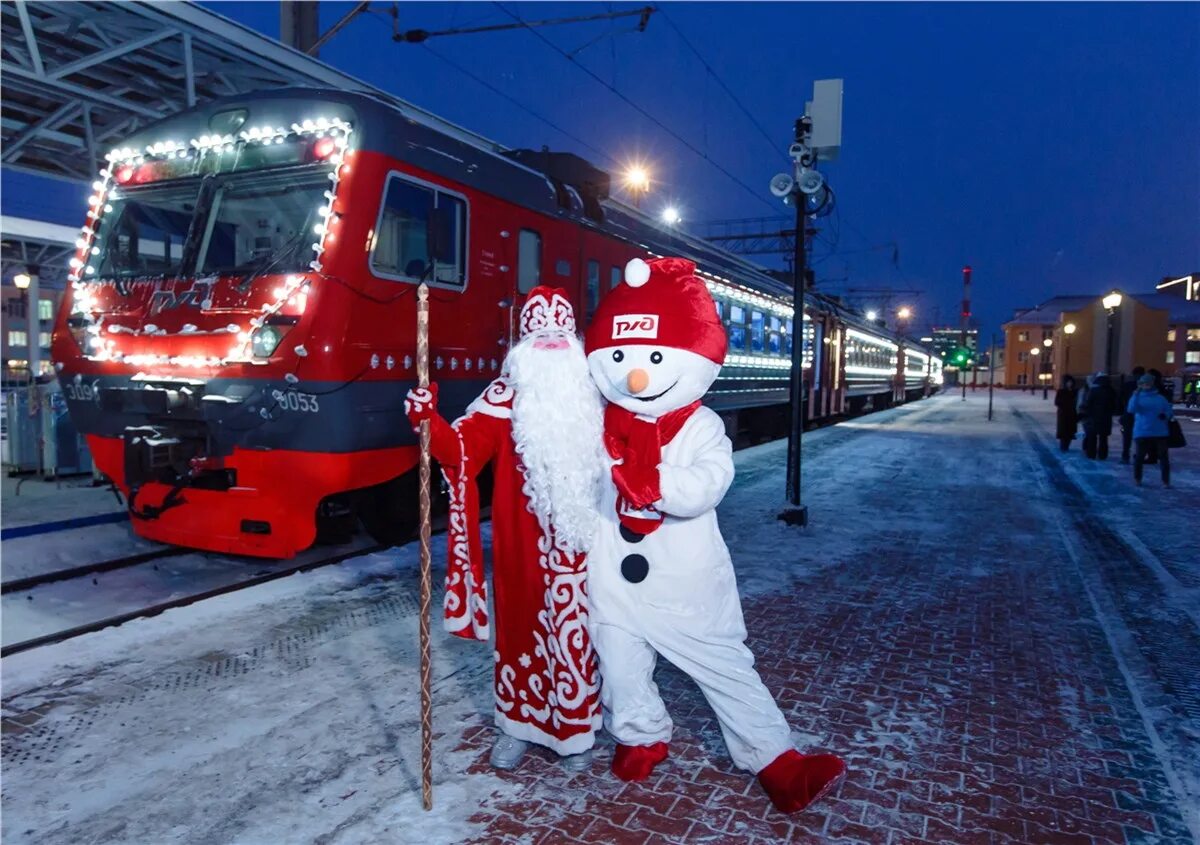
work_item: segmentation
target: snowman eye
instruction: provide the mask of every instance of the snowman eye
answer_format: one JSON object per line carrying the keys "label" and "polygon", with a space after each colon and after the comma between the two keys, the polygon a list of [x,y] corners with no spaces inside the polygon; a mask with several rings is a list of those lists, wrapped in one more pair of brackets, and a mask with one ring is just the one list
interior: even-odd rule
{"label": "snowman eye", "polygon": [[651,364],[657,364],[661,363],[663,359],[663,354],[659,351],[653,351],[650,357]]}
{"label": "snowman eye", "polygon": [[613,351],[612,356],[613,360],[618,363],[622,361],[624,357],[624,352],[618,349]]}

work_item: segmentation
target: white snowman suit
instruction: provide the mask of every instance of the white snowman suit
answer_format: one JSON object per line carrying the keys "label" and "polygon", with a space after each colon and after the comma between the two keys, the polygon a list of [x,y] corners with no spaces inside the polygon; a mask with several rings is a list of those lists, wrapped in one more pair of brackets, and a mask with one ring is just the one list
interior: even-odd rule
{"label": "white snowman suit", "polygon": [[[662,524],[646,535],[631,530],[617,516],[624,500],[611,478],[605,488],[598,531],[588,556],[591,635],[600,661],[605,728],[621,745],[646,746],[670,740],[673,725],[652,676],[660,654],[696,681],[716,715],[734,764],[756,774],[791,747],[788,724],[754,668],[754,657],[745,644],[746,634],[734,570],[714,512],[733,481],[732,446],[719,415],[700,405],[662,448],[657,478],[661,497],[653,506]],[[635,418],[652,423],[665,413],[687,405],[707,391],[720,366],[712,360],[672,345],[669,310],[656,316],[663,321],[663,346],[640,340],[637,345],[623,345],[608,332],[617,333],[622,315],[609,313],[602,305],[588,334],[589,363],[602,394],[623,408],[640,407],[621,381],[632,370],[651,376],[638,393],[662,396],[648,403],[654,411]]]}

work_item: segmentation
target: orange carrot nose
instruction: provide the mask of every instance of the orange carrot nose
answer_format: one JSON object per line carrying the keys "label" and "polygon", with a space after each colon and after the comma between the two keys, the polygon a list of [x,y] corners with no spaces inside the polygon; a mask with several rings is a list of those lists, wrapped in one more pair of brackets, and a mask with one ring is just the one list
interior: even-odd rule
{"label": "orange carrot nose", "polygon": [[638,368],[630,371],[627,376],[627,385],[630,392],[636,394],[641,392],[646,389],[649,384],[650,379],[648,373],[642,369]]}

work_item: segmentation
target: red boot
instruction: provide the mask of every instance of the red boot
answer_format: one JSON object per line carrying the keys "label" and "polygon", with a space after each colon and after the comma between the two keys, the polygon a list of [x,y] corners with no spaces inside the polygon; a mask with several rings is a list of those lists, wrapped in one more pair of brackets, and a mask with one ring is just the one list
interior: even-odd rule
{"label": "red boot", "polygon": [[840,783],[846,772],[845,763],[835,755],[829,754],[803,755],[793,749],[780,755],[758,774],[758,779],[777,809],[785,813],[799,812],[826,795]]}
{"label": "red boot", "polygon": [[668,757],[668,746],[666,742],[658,742],[647,746],[637,746],[617,745],[611,767],[614,774],[623,781],[641,781],[648,778],[656,765]]}

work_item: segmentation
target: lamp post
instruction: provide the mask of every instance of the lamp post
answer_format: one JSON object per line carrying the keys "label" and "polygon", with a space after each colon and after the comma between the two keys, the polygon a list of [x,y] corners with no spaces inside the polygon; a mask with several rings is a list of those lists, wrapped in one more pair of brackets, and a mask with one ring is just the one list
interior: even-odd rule
{"label": "lamp post", "polygon": [[1070,342],[1071,337],[1075,332],[1077,328],[1074,323],[1068,323],[1063,326],[1063,331],[1066,336],[1064,350],[1064,362],[1063,375],[1069,375],[1069,364]]}
{"label": "lamp post", "polygon": [[1039,376],[1043,383],[1043,400],[1048,399],[1048,386],[1049,380],[1045,376],[1052,373],[1052,363],[1050,359],[1050,349],[1053,343],[1052,338],[1045,338],[1042,343],[1046,349],[1046,356],[1043,360],[1041,369],[1042,371]]}
{"label": "lamp post", "polygon": [[26,272],[16,274],[13,279],[15,286],[22,291],[22,297],[27,298],[26,319],[28,343],[28,358],[31,384],[35,384],[40,371],[40,345],[39,266],[29,266]]}
{"label": "lamp post", "polygon": [[1114,317],[1117,310],[1120,306],[1123,298],[1121,293],[1115,289],[1102,299],[1102,304],[1107,313],[1106,325],[1107,329],[1106,352],[1106,363],[1105,370],[1107,375],[1112,376],[1114,351]]}
{"label": "lamp post", "polygon": [[1031,379],[1031,369],[1033,369],[1030,364],[1032,360],[1039,357],[1041,349],[1035,346],[1030,350],[1029,354],[1030,358],[1027,361],[1027,381],[1031,393],[1035,392]]}

